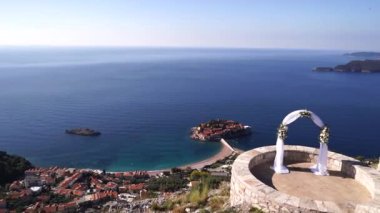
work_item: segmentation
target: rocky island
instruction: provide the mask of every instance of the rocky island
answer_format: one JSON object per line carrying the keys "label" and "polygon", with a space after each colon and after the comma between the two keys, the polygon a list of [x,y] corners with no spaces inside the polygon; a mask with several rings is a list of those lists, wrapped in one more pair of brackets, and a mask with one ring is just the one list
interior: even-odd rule
{"label": "rocky island", "polygon": [[205,123],[202,123],[195,127],[191,128],[191,137],[193,140],[206,141],[218,141],[222,138],[228,139],[232,139],[248,135],[251,133],[251,127],[232,120],[227,120],[218,119],[214,120],[211,120]]}
{"label": "rocky island", "polygon": [[317,67],[313,69],[314,71],[323,72],[329,72],[333,71],[340,72],[352,72],[369,73],[380,72],[380,60],[353,60],[348,63],[343,65],[339,65],[333,68],[331,67]]}
{"label": "rocky island", "polygon": [[65,129],[65,133],[70,134],[84,136],[98,136],[102,134],[98,131],[93,130],[88,128],[74,128],[76,129],[66,130]]}

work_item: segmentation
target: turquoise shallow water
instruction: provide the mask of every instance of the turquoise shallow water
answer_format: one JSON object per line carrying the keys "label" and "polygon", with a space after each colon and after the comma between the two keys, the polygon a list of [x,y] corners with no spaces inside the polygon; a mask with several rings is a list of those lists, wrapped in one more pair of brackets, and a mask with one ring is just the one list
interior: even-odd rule
{"label": "turquoise shallow water", "polygon": [[[218,152],[220,145],[216,143],[200,143],[189,140],[189,129],[200,122],[215,118],[235,119],[252,126],[255,132],[251,137],[229,142],[234,146],[243,149],[275,144],[276,128],[286,114],[295,109],[306,108],[316,112],[331,128],[331,149],[345,154],[375,156],[379,155],[380,146],[377,140],[379,136],[377,121],[380,117],[380,74],[318,73],[310,71],[314,66],[333,66],[351,60],[338,51],[204,49],[166,49],[80,48],[2,48],[0,52],[0,149],[27,157],[36,165],[43,166],[56,165],[113,170],[158,169],[181,165],[207,158]],[[300,120],[290,126],[288,143],[318,147],[318,130],[309,120]],[[77,127],[88,127],[102,131],[101,137],[89,138],[65,135],[63,130]]]}

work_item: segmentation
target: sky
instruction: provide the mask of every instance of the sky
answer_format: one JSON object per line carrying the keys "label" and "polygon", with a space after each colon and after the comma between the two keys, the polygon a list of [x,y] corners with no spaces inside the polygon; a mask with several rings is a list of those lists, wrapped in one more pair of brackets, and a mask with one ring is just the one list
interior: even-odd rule
{"label": "sky", "polygon": [[67,0],[63,1],[45,0],[3,0],[0,7],[0,46],[106,46],[183,47],[271,48],[313,49],[360,50],[375,50],[380,51],[380,0],[312,0],[180,0]]}

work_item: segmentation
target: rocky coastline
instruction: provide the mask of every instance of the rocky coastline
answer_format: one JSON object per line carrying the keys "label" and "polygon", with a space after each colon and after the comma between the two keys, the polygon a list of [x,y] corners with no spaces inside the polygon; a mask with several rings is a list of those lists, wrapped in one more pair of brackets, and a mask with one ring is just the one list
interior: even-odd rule
{"label": "rocky coastline", "polygon": [[334,72],[332,71],[339,72],[348,72],[367,73],[380,73],[380,60],[362,60],[364,61],[358,60],[353,60],[346,64],[333,67],[317,67],[313,69],[314,71],[321,72]]}
{"label": "rocky coastline", "polygon": [[76,129],[66,130],[65,131],[66,134],[70,134],[82,136],[98,136],[102,134],[98,131],[87,128],[74,128]]}
{"label": "rocky coastline", "polygon": [[193,140],[204,141],[219,141],[223,138],[228,139],[233,139],[245,136],[251,134],[251,127],[243,124],[236,121],[231,120],[215,119],[216,120],[211,120],[205,123],[202,123],[191,129],[191,136],[190,136]]}

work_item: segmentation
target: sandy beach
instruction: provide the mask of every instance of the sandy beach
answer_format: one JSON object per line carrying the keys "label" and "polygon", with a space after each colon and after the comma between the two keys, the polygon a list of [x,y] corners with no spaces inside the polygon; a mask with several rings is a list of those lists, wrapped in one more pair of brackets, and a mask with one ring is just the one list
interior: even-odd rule
{"label": "sandy beach", "polygon": [[[219,160],[223,159],[226,157],[230,156],[235,151],[233,151],[228,147],[225,144],[221,143],[222,147],[220,151],[218,153],[211,157],[200,161],[180,166],[177,168],[184,169],[190,167],[193,169],[202,169],[204,166],[212,164]],[[170,168],[166,169],[158,170],[147,171],[149,175],[155,175],[165,171],[170,171]]]}
{"label": "sandy beach", "polygon": [[222,149],[216,154],[213,156],[207,159],[197,162],[182,166],[181,166],[178,168],[184,169],[188,167],[190,167],[194,169],[200,169],[207,165],[213,164],[214,163],[219,160],[223,159],[228,156],[230,156],[233,152],[232,150],[227,147],[228,146],[223,145]]}

